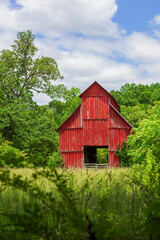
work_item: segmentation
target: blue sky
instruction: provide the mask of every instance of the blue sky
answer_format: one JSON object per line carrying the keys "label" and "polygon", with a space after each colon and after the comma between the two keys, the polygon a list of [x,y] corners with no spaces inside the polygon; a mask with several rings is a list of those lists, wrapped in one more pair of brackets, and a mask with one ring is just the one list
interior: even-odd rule
{"label": "blue sky", "polygon": [[126,29],[129,34],[133,31],[142,31],[142,32],[146,31],[150,31],[150,27],[148,23],[152,20],[155,16],[160,14],[160,1],[158,0],[117,0],[116,2],[118,6],[118,10],[115,16],[114,16],[113,20],[119,23],[122,27]]}
{"label": "blue sky", "polygon": [[[39,50],[38,56],[43,55],[53,57],[57,62],[60,70],[64,77],[63,83],[69,88],[73,86],[78,87],[83,91],[95,80],[108,90],[114,89],[116,90],[126,83],[147,84],[155,83],[160,81],[160,0],[44,0],[0,0],[0,49],[9,48],[16,37],[17,32],[31,29],[36,36],[35,43]],[[39,104],[44,104],[50,100],[44,95],[35,95],[35,98]]]}

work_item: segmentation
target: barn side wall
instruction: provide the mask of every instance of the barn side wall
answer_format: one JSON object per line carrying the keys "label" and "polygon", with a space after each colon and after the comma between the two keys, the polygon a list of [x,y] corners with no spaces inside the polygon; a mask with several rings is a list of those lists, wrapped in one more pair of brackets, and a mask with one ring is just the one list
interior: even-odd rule
{"label": "barn side wall", "polygon": [[80,107],[72,114],[72,117],[67,120],[59,130],[59,140],[60,146],[59,146],[62,158],[63,158],[64,163],[64,167],[72,167],[79,168],[83,167],[83,138],[82,119],[82,106],[78,106]]}

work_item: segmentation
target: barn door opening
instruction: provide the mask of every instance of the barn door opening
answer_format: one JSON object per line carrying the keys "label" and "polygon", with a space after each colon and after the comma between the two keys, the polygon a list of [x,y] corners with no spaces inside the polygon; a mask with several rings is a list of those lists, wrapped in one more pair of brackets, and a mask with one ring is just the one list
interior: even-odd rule
{"label": "barn door opening", "polygon": [[108,161],[108,147],[106,146],[84,146],[84,163],[106,163],[107,165]]}

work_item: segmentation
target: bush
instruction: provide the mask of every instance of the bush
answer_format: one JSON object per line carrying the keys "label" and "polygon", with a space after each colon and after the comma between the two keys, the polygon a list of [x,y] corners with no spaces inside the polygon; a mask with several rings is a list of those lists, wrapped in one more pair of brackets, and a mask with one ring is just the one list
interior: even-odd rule
{"label": "bush", "polygon": [[160,185],[159,178],[159,165],[160,164],[156,163],[155,157],[153,155],[151,150],[149,148],[146,155],[146,156],[142,164],[134,164],[131,170],[132,179],[134,183],[135,184],[143,191],[146,196],[146,192],[148,196],[148,198],[150,198],[154,196],[154,198],[158,196],[159,192],[159,183]]}
{"label": "bush", "polygon": [[63,165],[62,159],[59,152],[55,152],[50,156],[48,158],[47,166],[50,167],[59,167]]}
{"label": "bush", "polygon": [[145,230],[147,236],[148,234],[151,238],[150,239],[156,240],[160,239],[160,226],[159,228],[160,224],[160,198],[157,198],[157,199],[153,201],[149,207],[147,208],[146,212],[146,216],[148,220],[145,226]]}
{"label": "bush", "polygon": [[23,152],[16,148],[12,146],[12,143],[6,140],[2,139],[1,135],[0,138],[0,166],[3,167],[7,166],[12,167],[22,167],[26,165],[26,153]]}
{"label": "bush", "polygon": [[119,143],[117,146],[117,152],[116,150],[115,155],[119,157],[120,161],[120,166],[123,167],[127,167],[131,165],[131,159],[128,154],[128,147],[126,142],[124,141],[123,140],[122,146],[121,148]]}
{"label": "bush", "polygon": [[31,153],[27,158],[27,162],[28,162],[27,166],[32,167],[42,167],[46,165],[46,160],[42,154],[38,152],[39,153]]}

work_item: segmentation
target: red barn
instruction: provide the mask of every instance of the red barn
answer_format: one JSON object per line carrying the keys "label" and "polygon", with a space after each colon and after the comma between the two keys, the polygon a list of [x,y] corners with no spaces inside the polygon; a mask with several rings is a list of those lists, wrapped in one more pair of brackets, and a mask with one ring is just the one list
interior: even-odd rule
{"label": "red barn", "polygon": [[115,98],[100,85],[95,81],[91,86],[86,89],[80,96],[82,100],[81,104],[72,114],[59,128],[59,134],[60,152],[63,157],[64,161],[64,166],[69,167],[82,168],[84,165],[84,163],[96,163],[97,160],[96,157],[97,148],[109,148],[109,166],[113,167],[119,165],[119,158],[114,154],[117,148],[117,144],[122,144],[123,140],[126,140],[132,128],[131,124],[119,113],[119,106]]}

